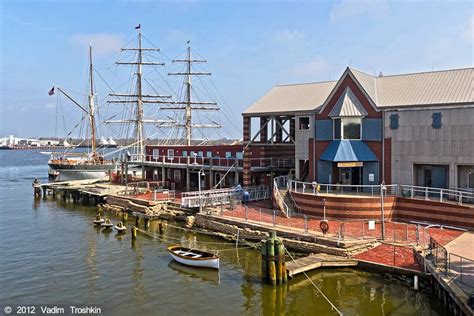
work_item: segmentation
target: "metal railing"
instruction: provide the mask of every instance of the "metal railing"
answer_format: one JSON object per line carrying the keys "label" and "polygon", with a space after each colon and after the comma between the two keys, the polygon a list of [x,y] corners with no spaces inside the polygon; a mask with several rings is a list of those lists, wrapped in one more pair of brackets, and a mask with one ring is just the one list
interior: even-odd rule
{"label": "metal railing", "polygon": [[457,190],[449,189],[415,186],[409,185],[399,185],[399,196],[413,198],[422,198],[426,200],[435,200],[441,202],[455,202],[461,205],[464,204],[474,204],[474,193],[466,190],[460,189]]}
{"label": "metal railing", "polygon": [[[152,155],[145,155],[145,161],[166,164],[189,165],[223,167],[238,167],[242,168],[244,159],[235,157],[228,158],[218,157],[209,157],[197,156],[193,157],[189,156],[168,156],[164,155],[160,156]],[[294,166],[294,159],[270,158],[250,158],[251,167],[270,168],[290,168]],[[129,156],[129,162],[142,162],[140,155],[133,154]]]}
{"label": "metal railing", "polygon": [[288,206],[281,195],[279,187],[277,178],[274,179],[273,193],[275,200],[280,209],[284,214],[287,218],[289,215],[289,208]]}
{"label": "metal railing", "polygon": [[395,196],[429,200],[443,202],[452,202],[460,205],[467,204],[474,204],[474,193],[467,190],[459,189],[456,190],[439,188],[392,184],[393,185],[354,185],[332,184],[327,184],[315,182],[304,182],[289,179],[287,186],[291,192],[316,195],[321,194],[330,194],[372,196],[379,196],[382,188],[385,196]]}
{"label": "metal railing", "polygon": [[353,185],[331,184],[326,184],[315,182],[310,183],[293,180],[288,180],[288,189],[292,192],[316,195],[321,194],[331,194],[352,195],[375,196],[379,196],[382,189],[385,191],[384,194],[386,196],[396,196],[398,191],[398,185]]}
{"label": "metal railing", "polygon": [[427,254],[426,259],[432,262],[433,266],[440,270],[441,272],[446,274],[447,276],[448,270],[448,253],[445,247],[444,247],[431,237],[430,236],[430,241]]}
{"label": "metal railing", "polygon": [[468,286],[472,288],[470,292],[474,293],[474,260],[455,254],[449,252],[449,276],[453,278],[455,282],[457,282]]}
{"label": "metal railing", "polygon": [[[187,192],[182,193],[181,201],[181,205],[187,207],[198,207],[202,204],[204,206],[212,206],[232,203],[233,200],[240,200],[242,194],[242,190],[237,190],[234,188],[224,188],[226,189],[221,189],[197,191]],[[270,192],[268,187],[264,186],[258,186],[256,187],[249,187],[244,189],[250,193],[249,201],[255,201],[264,200],[270,198]]]}

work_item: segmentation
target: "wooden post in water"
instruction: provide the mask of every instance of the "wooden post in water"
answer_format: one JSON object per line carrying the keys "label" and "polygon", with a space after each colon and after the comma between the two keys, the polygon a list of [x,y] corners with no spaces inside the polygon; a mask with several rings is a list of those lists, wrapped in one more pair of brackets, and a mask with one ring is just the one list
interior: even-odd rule
{"label": "wooden post in water", "polygon": [[286,265],[285,248],[283,243],[280,239],[280,243],[279,245],[280,249],[279,251],[281,260],[282,274],[282,282],[283,284],[287,283],[288,279]]}
{"label": "wooden post in water", "polygon": [[161,235],[164,231],[163,227],[163,223],[161,222],[160,221],[158,225],[159,227],[159,232]]}
{"label": "wooden post in water", "polygon": [[139,225],[139,216],[136,216],[135,221],[135,227],[137,227],[138,229]]}
{"label": "wooden post in water", "polygon": [[150,226],[150,219],[149,218],[145,218],[144,222],[145,220],[145,227],[147,230]]}
{"label": "wooden post in water", "polygon": [[271,235],[263,244],[261,250],[262,261],[261,265],[262,273],[262,280],[266,281],[273,285],[279,284],[283,284],[287,282],[287,275],[285,259],[285,251],[283,243],[281,240],[276,238],[276,232],[272,231]]}
{"label": "wooden post in water", "polygon": [[262,280],[266,281],[267,279],[268,281],[268,270],[267,265],[268,257],[267,259],[268,254],[267,247],[267,241],[264,241],[261,248],[261,264]]}
{"label": "wooden post in water", "polygon": [[267,251],[268,255],[267,259],[268,263],[268,280],[270,284],[275,285],[276,283],[276,275],[275,254],[275,250],[274,246],[276,234],[273,230],[271,236],[269,240],[267,240]]}
{"label": "wooden post in water", "polygon": [[137,227],[133,226],[131,229],[132,235],[132,240],[135,240],[137,236]]}
{"label": "wooden post in water", "polygon": [[275,239],[274,244],[275,258],[276,274],[276,278],[277,284],[281,284],[282,282],[283,276],[281,254],[281,249],[280,244],[281,246],[281,240],[277,239]]}

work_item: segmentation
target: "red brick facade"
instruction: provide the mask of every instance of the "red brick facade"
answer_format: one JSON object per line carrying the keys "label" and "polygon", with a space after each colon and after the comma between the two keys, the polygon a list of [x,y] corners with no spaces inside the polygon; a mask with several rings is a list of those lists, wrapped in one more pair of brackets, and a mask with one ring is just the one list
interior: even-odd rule
{"label": "red brick facade", "polygon": [[[474,228],[474,207],[458,205],[453,203],[444,203],[428,200],[422,200],[399,197],[386,197],[384,201],[385,220],[405,221],[403,222],[418,221],[471,228],[470,229]],[[302,213],[319,217],[323,217],[323,199],[325,199],[326,211],[326,217],[330,219],[352,219],[356,220],[381,219],[381,202],[380,197],[342,197],[317,195],[319,196],[290,192]]]}

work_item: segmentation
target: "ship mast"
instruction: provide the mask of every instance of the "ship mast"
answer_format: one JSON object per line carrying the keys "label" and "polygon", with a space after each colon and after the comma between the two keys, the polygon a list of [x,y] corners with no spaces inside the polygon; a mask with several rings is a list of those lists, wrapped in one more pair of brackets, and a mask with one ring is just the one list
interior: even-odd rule
{"label": "ship mast", "polygon": [[95,119],[94,114],[95,116],[94,96],[93,75],[92,50],[92,45],[90,45],[89,50],[90,82],[90,93],[88,97],[89,101],[89,117],[91,132],[91,139],[92,157],[94,160],[97,158],[96,147],[96,134]]}
{"label": "ship mast", "polygon": [[145,146],[144,123],[160,124],[165,123],[170,123],[169,121],[144,119],[143,103],[167,103],[166,101],[158,100],[155,98],[164,99],[172,98],[168,95],[144,95],[142,90],[143,86],[142,85],[143,75],[142,66],[154,65],[155,66],[164,66],[164,63],[148,62],[143,62],[143,51],[159,51],[159,48],[142,48],[142,36],[140,27],[138,27],[138,47],[134,48],[122,48],[121,51],[134,51],[138,52],[137,57],[137,61],[133,62],[116,62],[117,65],[132,65],[137,66],[137,70],[136,75],[137,79],[136,86],[136,94],[114,93],[108,95],[110,96],[117,97],[113,100],[109,100],[108,103],[132,103],[136,104],[136,108],[135,119],[131,120],[109,120],[104,123],[135,123],[135,142],[137,149],[137,153],[140,161],[143,161],[145,157]]}
{"label": "ship mast", "polygon": [[88,110],[78,102],[71,96],[62,89],[61,87],[55,86],[59,91],[77,106],[87,115],[89,119],[89,123],[91,130],[91,145],[92,153],[91,153],[93,161],[96,161],[98,157],[97,152],[96,137],[95,114],[94,94],[93,73],[94,72],[92,54],[92,45],[90,45],[89,50],[89,81],[90,87],[89,85],[88,106]]}
{"label": "ship mast", "polygon": [[196,102],[192,100],[192,76],[210,76],[211,72],[192,72],[192,63],[206,63],[206,60],[192,59],[191,47],[188,45],[185,59],[176,59],[171,62],[176,63],[186,63],[186,71],[184,72],[168,73],[171,75],[184,76],[184,84],[186,89],[185,97],[183,102],[169,102],[167,103],[180,105],[182,106],[164,106],[160,109],[169,110],[184,110],[185,114],[184,115],[185,120],[184,124],[178,124],[176,125],[185,128],[185,137],[186,145],[191,145],[192,135],[192,128],[220,128],[221,126],[217,124],[193,124],[192,119],[192,112],[195,110],[212,110],[216,111],[220,109],[215,102]]}

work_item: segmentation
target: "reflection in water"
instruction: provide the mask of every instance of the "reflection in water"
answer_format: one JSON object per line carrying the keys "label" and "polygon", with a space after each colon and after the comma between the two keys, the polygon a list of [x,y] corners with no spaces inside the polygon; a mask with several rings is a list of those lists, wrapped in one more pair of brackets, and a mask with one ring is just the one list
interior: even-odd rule
{"label": "reflection in water", "polygon": [[89,295],[93,303],[97,294],[96,281],[99,276],[96,267],[96,237],[89,233],[87,238],[88,244],[88,251],[85,258],[89,272],[88,282],[89,288]]}
{"label": "reflection in water", "polygon": [[[249,249],[232,249],[236,244],[206,235],[188,232],[168,226],[160,233],[156,222],[152,222],[149,231],[164,238],[153,238],[139,233],[136,241],[131,242],[130,231],[123,235],[118,235],[112,230],[94,229],[91,222],[97,211],[93,208],[53,199],[49,196],[44,200],[35,200],[32,195],[31,178],[36,176],[46,183],[47,158],[29,151],[0,152],[0,181],[10,184],[0,191],[1,208],[0,233],[2,253],[0,257],[0,301],[15,304],[51,304],[86,303],[90,299],[103,306],[104,315],[126,315],[185,314],[188,310],[195,314],[294,315],[333,315],[330,307],[304,276],[296,276],[285,286],[272,287],[261,283],[260,262],[260,252]],[[440,302],[423,291],[415,292],[405,285],[392,280],[388,281],[379,275],[351,269],[315,270],[308,275],[346,316],[355,315],[446,315],[440,306]],[[188,246],[212,250],[220,250],[221,267],[219,271],[195,271],[171,262],[165,248],[170,244],[181,242]],[[135,221],[132,216],[128,221],[129,228]],[[115,223],[120,217],[109,214]]]}
{"label": "reflection in water", "polygon": [[220,276],[219,271],[220,270],[216,269],[196,268],[184,265],[178,262],[171,260],[168,265],[169,268],[179,273],[196,280],[210,283],[214,285],[220,285]]}
{"label": "reflection in water", "polygon": [[133,289],[135,302],[136,301],[140,307],[147,303],[148,299],[147,291],[143,283],[143,278],[144,270],[142,267],[142,261],[144,257],[139,243],[136,242],[131,246],[134,251],[135,255],[134,259],[133,272],[132,276],[134,284]]}

